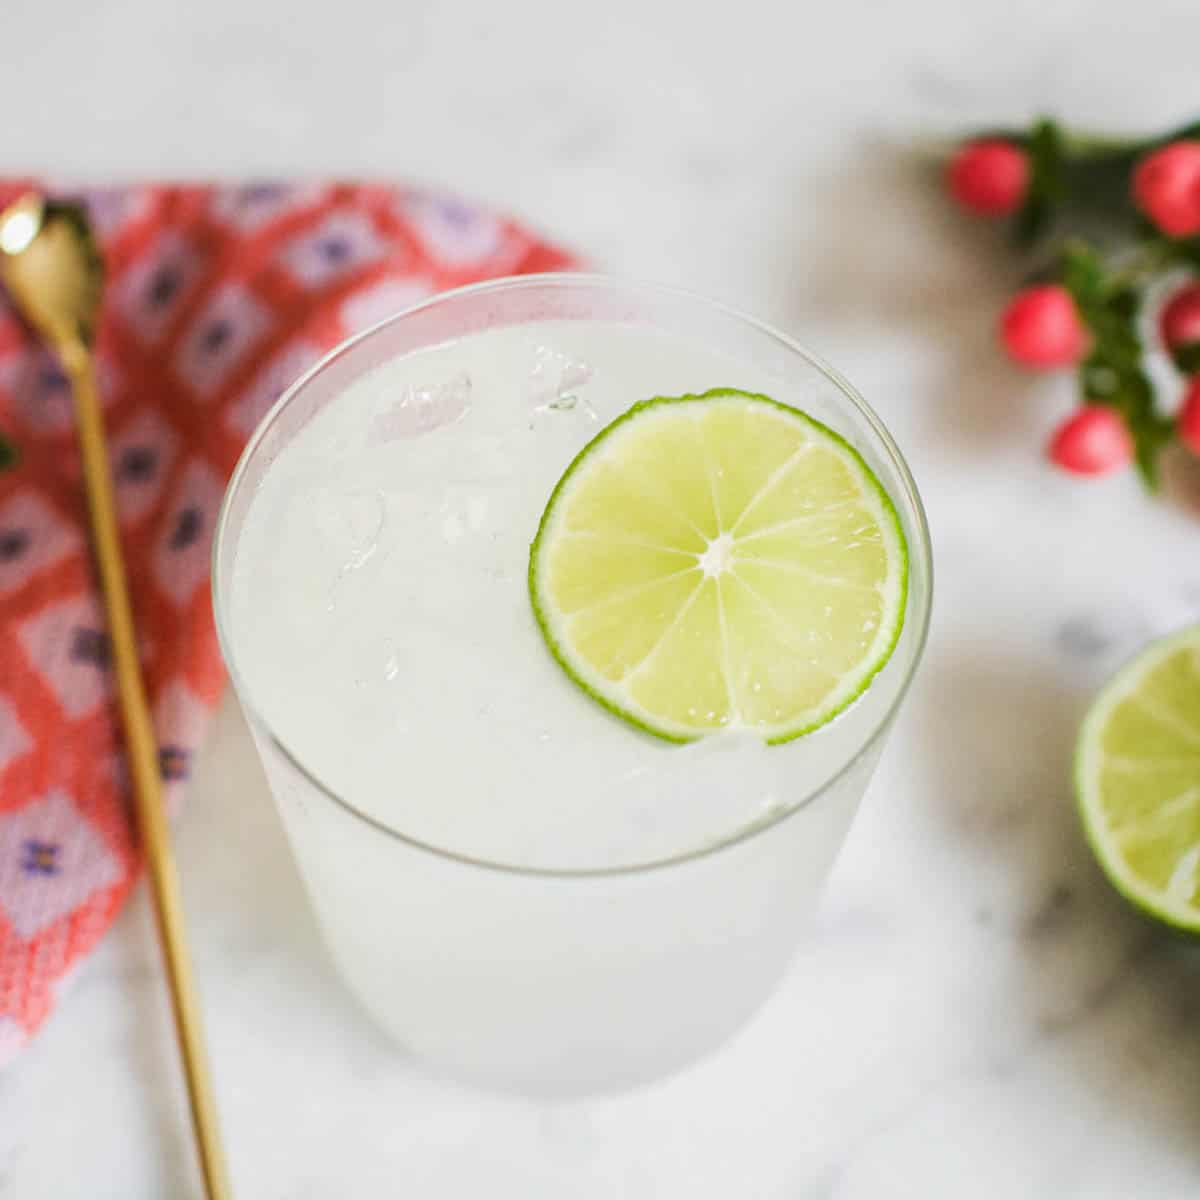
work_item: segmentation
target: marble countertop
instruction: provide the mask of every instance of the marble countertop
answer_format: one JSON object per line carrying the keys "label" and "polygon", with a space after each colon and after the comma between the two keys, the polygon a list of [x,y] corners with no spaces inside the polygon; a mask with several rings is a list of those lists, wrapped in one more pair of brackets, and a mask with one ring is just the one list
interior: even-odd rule
{"label": "marble countertop", "polygon": [[[1192,1198],[1200,1191],[1200,963],[1125,912],[1094,868],[1073,817],[1067,759],[1088,692],[1140,641],[1200,614],[1200,514],[1143,498],[1131,477],[1082,485],[1050,472],[1037,456],[1046,432],[1071,404],[1066,380],[1030,382],[994,354],[990,325],[1014,275],[993,239],[951,216],[897,147],[905,134],[1026,116],[1044,107],[1093,126],[1160,125],[1196,112],[1196,4],[997,1],[712,6],[619,0],[586,9],[540,0],[485,5],[355,0],[311,8],[281,2],[7,4],[0,43],[0,98],[12,116],[0,129],[0,163],[110,178],[147,174],[364,174],[433,180],[506,206],[615,271],[684,284],[752,310],[788,329],[840,366],[878,408],[907,452],[929,508],[939,575],[933,637],[924,668],[789,978],[757,1019],[722,1053],[677,1078],[626,1096],[551,1105],[485,1095],[423,1076],[359,1015],[325,960],[243,722],[231,699],[221,709],[178,830],[178,844],[236,1193],[261,1200],[354,1196],[795,1200]],[[199,1196],[147,903],[139,892],[32,1048],[0,1080],[0,1199],[148,1199]]]}

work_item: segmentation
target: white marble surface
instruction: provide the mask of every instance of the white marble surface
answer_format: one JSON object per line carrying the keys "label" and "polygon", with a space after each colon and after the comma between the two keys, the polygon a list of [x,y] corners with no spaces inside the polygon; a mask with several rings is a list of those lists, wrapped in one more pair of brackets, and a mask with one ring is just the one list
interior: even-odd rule
{"label": "white marble surface", "polygon": [[[841,366],[877,406],[908,452],[930,509],[939,573],[934,635],[925,668],[791,975],[760,1017],[724,1052],[675,1080],[628,1096],[551,1106],[488,1096],[423,1077],[359,1016],[324,959],[244,727],[232,702],[221,711],[177,836],[237,1194],[262,1200],[352,1196],[825,1200],[1195,1197],[1200,1181],[1200,962],[1156,937],[1109,895],[1080,841],[1066,776],[1073,730],[1090,688],[1138,641],[1200,612],[1200,516],[1144,500],[1131,478],[1080,486],[1048,471],[1035,450],[1070,401],[1066,382],[1029,383],[992,353],[989,325],[1013,275],[990,241],[951,217],[885,143],[904,132],[1023,115],[1043,106],[1097,125],[1137,125],[1196,115],[1200,10],[1192,0],[786,4],[747,0],[734,7],[614,0],[586,8],[544,0],[453,6],[430,0],[343,0],[332,7],[222,0],[184,7],[151,0],[50,5],[8,0],[0,24],[0,163],[102,175],[333,172],[433,179],[513,208],[611,269],[686,284],[750,308],[790,329]],[[0,1080],[0,1196],[5,1200],[198,1196],[146,903],[138,896],[26,1056]]]}

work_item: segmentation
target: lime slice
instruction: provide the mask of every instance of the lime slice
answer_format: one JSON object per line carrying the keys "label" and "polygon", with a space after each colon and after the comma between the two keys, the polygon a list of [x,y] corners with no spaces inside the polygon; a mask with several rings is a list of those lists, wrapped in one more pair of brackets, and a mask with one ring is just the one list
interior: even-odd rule
{"label": "lime slice", "polygon": [[599,702],[629,722],[666,740],[687,741],[721,729],[751,729],[770,742],[784,742],[824,724],[859,696],[889,657],[899,635],[906,599],[908,553],[893,504],[859,454],[838,435],[804,414],[761,395],[719,388],[702,394],[653,399],[635,405],[593,439],[571,463],[550,498],[531,549],[529,583],[534,612],[550,649],[570,677]]}
{"label": "lime slice", "polygon": [[1112,883],[1125,897],[1156,920],[1193,933],[1200,933],[1200,626],[1153,644],[1115,676],[1093,704],[1081,729],[1076,758],[1076,787],[1085,830],[1098,860]]}

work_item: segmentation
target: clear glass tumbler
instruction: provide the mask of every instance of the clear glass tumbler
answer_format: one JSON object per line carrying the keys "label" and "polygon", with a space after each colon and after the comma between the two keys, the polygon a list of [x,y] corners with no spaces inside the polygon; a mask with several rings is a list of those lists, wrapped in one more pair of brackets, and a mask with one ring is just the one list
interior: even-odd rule
{"label": "clear glass tumbler", "polygon": [[[886,734],[914,674],[927,634],[931,596],[930,539],[917,490],[903,458],[878,418],[845,380],[785,336],[728,308],[673,290],[575,274],[503,280],[447,293],[388,320],[339,347],[291,388],[264,419],[241,458],[225,498],[214,545],[214,604],[223,651],[330,953],[360,1003],[405,1047],[442,1070],[487,1084],[538,1093],[573,1093],[616,1088],[668,1073],[721,1044],[761,1005],[783,973],[877,761]],[[243,527],[258,484],[298,431],[360,375],[399,355],[482,330],[548,319],[625,321],[701,340],[784,381],[791,396],[856,446],[893,498],[910,548],[910,578],[904,627],[893,656],[862,697],[819,735],[817,758],[805,738],[770,750],[783,800],[764,820],[663,860],[596,869],[531,868],[457,854],[453,846],[431,845],[365,811],[353,795],[334,795],[305,766],[304,746],[285,745],[262,714],[240,665],[228,600]]]}

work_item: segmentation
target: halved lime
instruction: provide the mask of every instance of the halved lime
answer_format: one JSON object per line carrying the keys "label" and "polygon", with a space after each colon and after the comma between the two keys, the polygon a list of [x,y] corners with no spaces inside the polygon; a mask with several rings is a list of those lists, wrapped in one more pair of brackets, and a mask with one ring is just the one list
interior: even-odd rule
{"label": "halved lime", "polygon": [[1200,626],[1152,644],[1113,678],[1092,705],[1080,732],[1076,758],[1076,788],[1085,830],[1097,858],[1113,885],[1129,900],[1158,921],[1192,933],[1200,933]]}
{"label": "halved lime", "polygon": [[825,724],[861,694],[892,653],[903,621],[907,584],[907,549],[893,503],[856,450],[821,423],[768,397],[721,387],[698,395],[652,399],[635,405],[596,436],[571,463],[551,496],[530,551],[529,583],[533,607],[548,646],[570,677],[600,703],[636,726],[666,739],[684,741],[727,728],[750,729],[772,743],[785,741]]}

